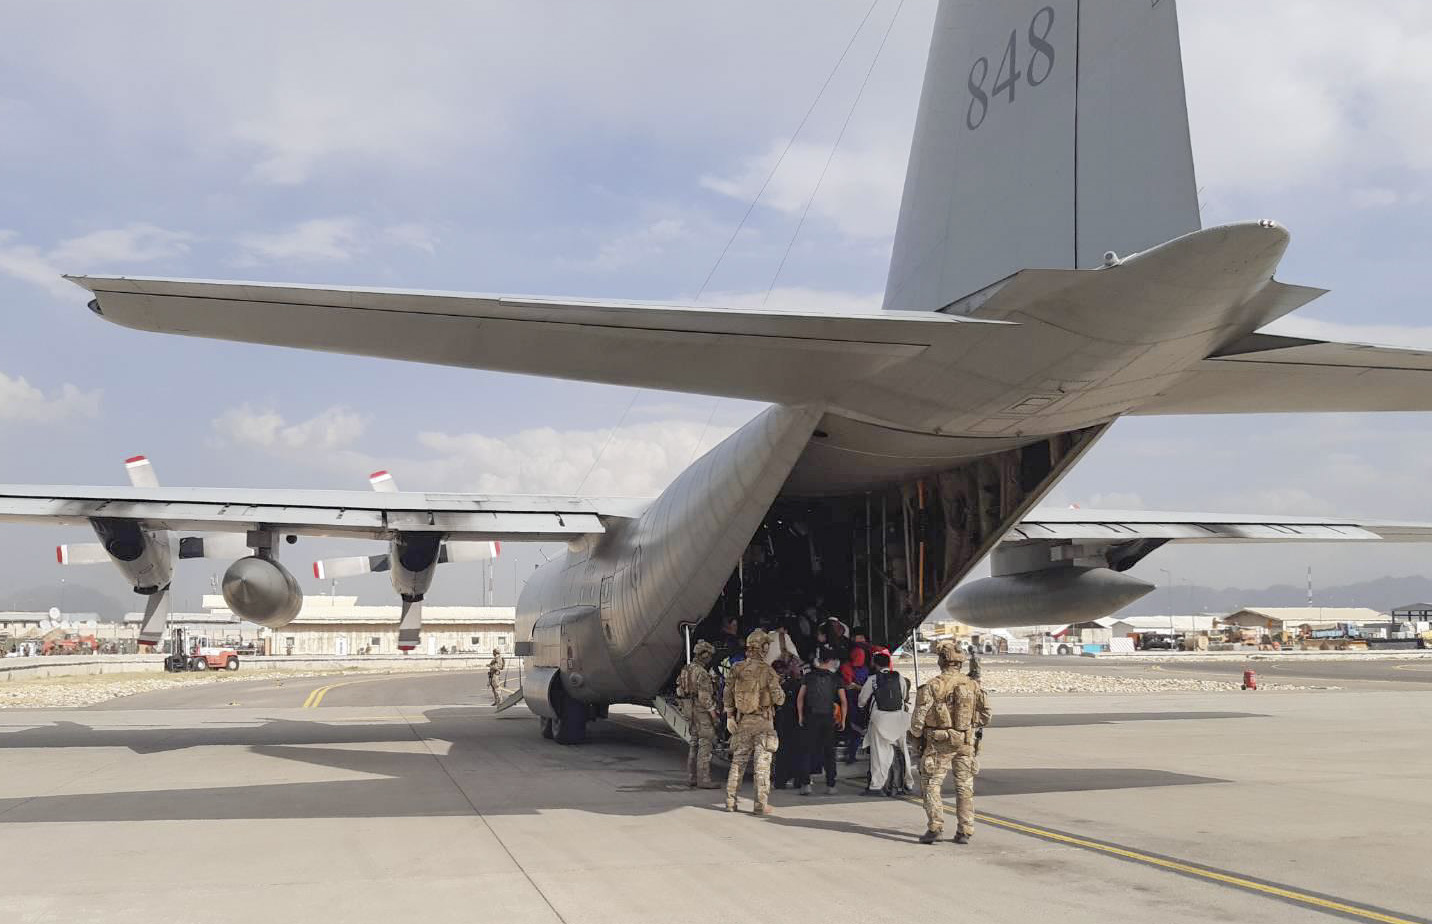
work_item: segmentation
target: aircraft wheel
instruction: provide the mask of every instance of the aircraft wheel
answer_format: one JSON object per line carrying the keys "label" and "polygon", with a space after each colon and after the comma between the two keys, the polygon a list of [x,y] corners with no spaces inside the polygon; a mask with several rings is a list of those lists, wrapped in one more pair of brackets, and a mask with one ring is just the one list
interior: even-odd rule
{"label": "aircraft wheel", "polygon": [[554,737],[554,721],[545,717],[540,719],[540,728],[542,737],[549,740]]}
{"label": "aircraft wheel", "polygon": [[572,745],[583,743],[585,738],[587,719],[587,707],[585,703],[570,696],[563,696],[558,718],[554,728],[554,738],[559,744]]}

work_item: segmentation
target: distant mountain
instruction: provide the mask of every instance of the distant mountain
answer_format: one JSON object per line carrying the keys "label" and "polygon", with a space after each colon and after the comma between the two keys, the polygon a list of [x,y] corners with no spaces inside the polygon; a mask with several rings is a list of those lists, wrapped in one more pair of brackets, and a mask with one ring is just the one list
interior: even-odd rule
{"label": "distant mountain", "polygon": [[[64,589],[63,610],[68,613],[96,612],[101,620],[120,621],[125,613],[142,608],[135,603],[139,598],[128,599],[74,583],[67,583]],[[16,590],[0,589],[0,610],[27,612],[44,612],[61,604],[56,585],[46,585]]]}
{"label": "distant mountain", "polygon": [[[1259,589],[1219,588],[1180,585],[1172,589],[1161,587],[1121,611],[1119,615],[1134,616],[1201,613],[1224,613],[1250,606],[1287,607],[1308,605],[1307,587],[1282,584]],[[1312,605],[1331,607],[1366,607],[1385,613],[1396,607],[1419,602],[1432,601],[1432,578],[1421,576],[1382,577],[1368,581],[1324,588],[1314,587]]]}

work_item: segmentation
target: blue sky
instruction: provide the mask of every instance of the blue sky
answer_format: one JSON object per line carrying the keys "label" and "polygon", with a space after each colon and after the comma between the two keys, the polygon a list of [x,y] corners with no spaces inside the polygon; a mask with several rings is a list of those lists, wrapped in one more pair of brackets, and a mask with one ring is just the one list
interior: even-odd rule
{"label": "blue sky", "polygon": [[[76,3],[11,5],[0,66],[0,482],[118,483],[125,456],[147,452],[167,484],[362,487],[368,470],[391,466],[405,488],[573,492],[650,493],[757,408],[748,404],[562,382],[142,334],[96,320],[59,272],[99,272],[691,301],[763,179],[870,5],[868,1],[580,4],[524,2],[423,4],[421,17],[373,3]],[[1432,227],[1426,201],[1432,148],[1432,9],[1415,1],[1206,0],[1183,4],[1184,55],[1205,224],[1274,216],[1295,235],[1279,278],[1334,289],[1284,328],[1315,336],[1432,347],[1424,268]],[[841,308],[879,302],[934,7],[932,0],[880,0],[775,179],[703,294],[708,303],[760,303],[886,27],[899,16],[769,302]],[[1125,420],[1058,490],[1056,502],[1182,509],[1365,514],[1432,520],[1424,459],[1432,448],[1421,414]],[[1417,548],[1162,551],[1143,568],[1214,586],[1298,581],[1309,562],[1325,583],[1425,570]],[[59,581],[52,543],[88,539],[80,531],[0,526],[0,590]],[[476,573],[462,566],[440,581],[434,599],[470,598]],[[65,579],[124,592],[108,569],[69,569]],[[199,562],[180,578],[181,605],[200,591],[213,569]],[[314,553],[358,550],[312,542],[289,557],[300,574]],[[381,595],[385,582],[371,577],[343,589]],[[512,555],[519,577],[538,558],[531,548]],[[503,565],[498,594],[510,597],[513,578]]]}

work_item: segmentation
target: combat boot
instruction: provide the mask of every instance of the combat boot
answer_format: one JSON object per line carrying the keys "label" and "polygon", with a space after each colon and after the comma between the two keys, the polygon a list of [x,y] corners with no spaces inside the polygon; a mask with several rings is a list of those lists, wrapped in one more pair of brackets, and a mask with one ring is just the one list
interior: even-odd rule
{"label": "combat boot", "polygon": [[965,832],[957,832],[952,839],[953,843],[958,844],[968,844],[970,841],[971,835]]}
{"label": "combat boot", "polygon": [[753,810],[753,814],[760,816],[771,816],[775,814],[771,806],[767,803],[762,803],[754,806]]}
{"label": "combat boot", "polygon": [[729,799],[726,802],[726,807],[727,811],[733,813],[738,810],[737,803],[735,800]]}
{"label": "combat boot", "polygon": [[919,837],[919,842],[922,844],[934,844],[939,837],[940,832],[932,831],[927,831]]}

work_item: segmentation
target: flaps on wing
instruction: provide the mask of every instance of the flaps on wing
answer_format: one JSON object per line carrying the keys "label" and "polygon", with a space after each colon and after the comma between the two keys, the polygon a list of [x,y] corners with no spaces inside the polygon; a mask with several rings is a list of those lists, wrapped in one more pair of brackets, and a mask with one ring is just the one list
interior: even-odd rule
{"label": "flaps on wing", "polygon": [[1102,511],[1072,508],[1068,509],[1036,509],[1006,535],[1005,542],[1075,542],[1104,544],[1149,540],[1210,543],[1256,541],[1263,542],[1318,541],[1325,542],[1372,541],[1432,542],[1432,524],[1406,523],[1387,523],[1371,520],[1248,514],[1188,513],[1151,511]]}
{"label": "flaps on wing", "polygon": [[149,529],[232,532],[263,527],[288,534],[356,538],[390,538],[399,532],[440,532],[452,540],[564,541],[605,531],[603,520],[635,515],[645,503],[637,500],[547,496],[519,496],[323,491],[274,491],[243,489],[132,488],[10,485],[0,486],[0,521],[42,520],[64,524],[84,524],[94,518],[142,521]]}
{"label": "flaps on wing", "polygon": [[1319,412],[1432,411],[1432,352],[1254,333],[1198,364],[1194,370],[1169,389],[1132,413],[1143,415]]}
{"label": "flaps on wing", "polygon": [[825,401],[855,380],[977,327],[988,331],[990,323],[926,312],[876,312],[858,314],[646,305],[631,303],[424,292],[119,277],[69,277],[96,295],[91,307],[108,320],[132,328],[228,340],[794,404]]}

